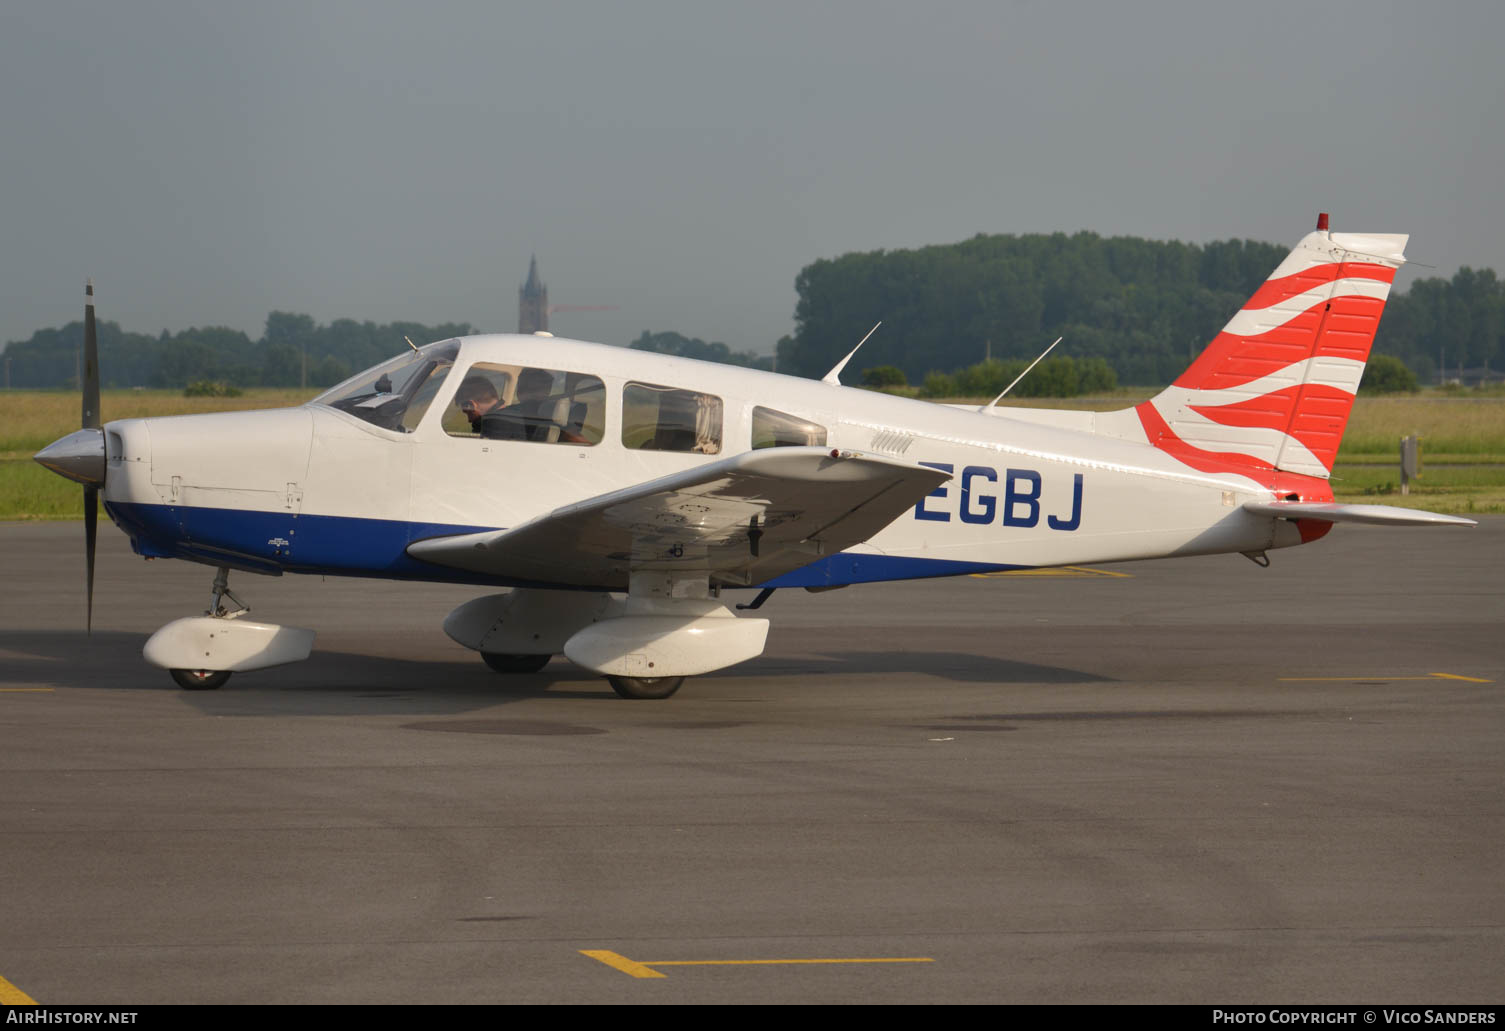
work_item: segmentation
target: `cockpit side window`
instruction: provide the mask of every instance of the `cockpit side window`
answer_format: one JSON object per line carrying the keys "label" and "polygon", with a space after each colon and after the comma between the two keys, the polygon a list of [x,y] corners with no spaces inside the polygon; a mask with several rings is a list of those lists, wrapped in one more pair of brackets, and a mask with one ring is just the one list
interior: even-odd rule
{"label": "cockpit side window", "polygon": [[664,386],[632,382],[624,386],[622,437],[624,446],[631,449],[717,454],[721,451],[723,416],[723,399],[712,395]]}
{"label": "cockpit side window", "polygon": [[827,441],[827,432],[824,426],[789,414],[759,406],[753,408],[751,443],[752,449],[787,446],[824,446]]}
{"label": "cockpit side window", "polygon": [[413,432],[443,385],[458,353],[458,340],[448,340],[409,351],[347,380],[313,399],[310,403],[325,405],[347,413],[378,427],[396,432]]}
{"label": "cockpit side window", "polygon": [[441,366],[437,365],[413,392],[410,400],[402,414],[401,424],[404,431],[410,433],[415,430],[446,380],[452,364],[445,364]]}
{"label": "cockpit side window", "polygon": [[478,362],[470,367],[455,393],[453,405],[446,411],[441,424],[450,436],[539,443],[594,445],[603,440],[605,417],[605,388],[601,380],[593,375],[538,367]]}

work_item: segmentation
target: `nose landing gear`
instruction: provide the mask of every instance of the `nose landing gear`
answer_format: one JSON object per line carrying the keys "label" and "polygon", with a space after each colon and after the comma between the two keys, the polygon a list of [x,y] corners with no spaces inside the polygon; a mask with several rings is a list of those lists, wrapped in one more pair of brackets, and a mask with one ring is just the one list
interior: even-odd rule
{"label": "nose landing gear", "polygon": [[251,609],[228,588],[228,567],[218,568],[209,607],[203,616],[179,619],[159,629],[144,646],[143,653],[148,662],[168,670],[175,683],[186,690],[213,690],[227,682],[232,672],[246,671],[307,659],[316,633],[311,629],[281,626],[244,619]]}
{"label": "nose landing gear", "polygon": [[[211,602],[204,616],[216,619],[234,619],[249,613],[251,609],[231,591],[228,585],[228,567],[219,567],[213,584]],[[232,672],[225,670],[171,668],[169,673],[173,680],[185,690],[215,690],[224,685],[230,678]],[[224,603],[227,598],[237,607],[229,610]]]}

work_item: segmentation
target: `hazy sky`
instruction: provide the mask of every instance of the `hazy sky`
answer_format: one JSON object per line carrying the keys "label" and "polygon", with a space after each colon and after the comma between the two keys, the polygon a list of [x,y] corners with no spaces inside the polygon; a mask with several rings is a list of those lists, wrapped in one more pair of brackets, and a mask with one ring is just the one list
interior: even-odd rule
{"label": "hazy sky", "polygon": [[623,344],[645,329],[672,330],[762,352],[793,328],[794,278],[812,260],[845,252],[956,241],[980,233],[1088,230],[1201,242],[1232,237],[1294,243],[1328,209],[1335,229],[1412,233],[1409,256],[1448,276],[1461,264],[1505,268],[1505,63],[1505,3],[1329,3],[724,3],[270,2],[244,3],[0,1],[0,342],[79,318],[84,276],[96,278],[101,316],[141,333],[223,323],[258,337],[269,309],[369,320],[468,321],[487,331],[516,328],[516,291],[535,251],[553,304],[616,305],[616,311],[554,315],[556,333]]}

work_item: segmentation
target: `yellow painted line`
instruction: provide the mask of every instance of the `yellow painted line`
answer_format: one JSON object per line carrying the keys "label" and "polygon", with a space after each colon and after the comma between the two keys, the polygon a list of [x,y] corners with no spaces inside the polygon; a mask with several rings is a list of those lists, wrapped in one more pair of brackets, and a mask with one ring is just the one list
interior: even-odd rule
{"label": "yellow painted line", "polygon": [[934,958],[922,957],[843,958],[763,959],[741,960],[689,960],[635,961],[609,950],[580,950],[581,954],[637,978],[663,978],[667,976],[652,968],[666,966],[789,965],[848,964],[897,963],[934,963]]}
{"label": "yellow painted line", "polygon": [[634,962],[615,952],[608,950],[580,950],[582,954],[637,978],[663,978],[667,976],[642,964]]}
{"label": "yellow painted line", "polygon": [[21,1005],[37,1005],[36,1001],[27,995],[4,978],[0,976],[0,1004],[16,1006]]}
{"label": "yellow painted line", "polygon": [[0,693],[31,693],[52,692],[55,688],[47,687],[27,687],[25,688],[0,688]]}
{"label": "yellow painted line", "polygon": [[1281,682],[1343,682],[1366,681],[1423,681],[1440,678],[1479,683],[1491,683],[1493,680],[1443,673],[1434,673],[1426,675],[1399,676],[1382,674],[1355,676],[1314,677],[1287,677],[1277,678]]}
{"label": "yellow painted line", "polygon": [[1015,576],[1094,577],[1133,578],[1131,574],[1085,567],[1067,566],[1063,567],[1032,569],[1008,570],[969,574],[976,578],[991,578]]}

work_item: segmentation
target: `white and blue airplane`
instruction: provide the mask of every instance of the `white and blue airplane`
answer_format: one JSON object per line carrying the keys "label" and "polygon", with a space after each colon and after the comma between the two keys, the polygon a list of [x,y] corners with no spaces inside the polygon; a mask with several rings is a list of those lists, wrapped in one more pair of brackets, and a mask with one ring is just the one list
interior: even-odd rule
{"label": "white and blue airplane", "polygon": [[1383,506],[1334,504],[1328,478],[1407,236],[1330,233],[1325,215],[1179,379],[1145,403],[1105,413],[934,404],[840,386],[841,363],[820,382],[540,335],[483,335],[417,346],[291,409],[100,422],[91,289],[86,311],[85,428],[40,451],[37,461],[84,484],[91,608],[95,494],[140,555],[191,560],[218,568],[208,612],[169,623],[148,640],[143,654],[187,689],[218,688],[231,674],[307,658],[315,631],[250,620],[227,584],[230,570],[456,582],[507,588],[459,606],[443,628],[500,672],[535,672],[561,652],[629,698],[668,698],[685,679],[754,658],[764,650],[769,620],[738,614],[721,600],[724,588],[760,588],[753,610],[776,588],[832,589],[855,584],[989,571],[1236,552],[1265,563],[1267,551],[1316,540],[1338,522],[1473,525],[1471,520]]}

